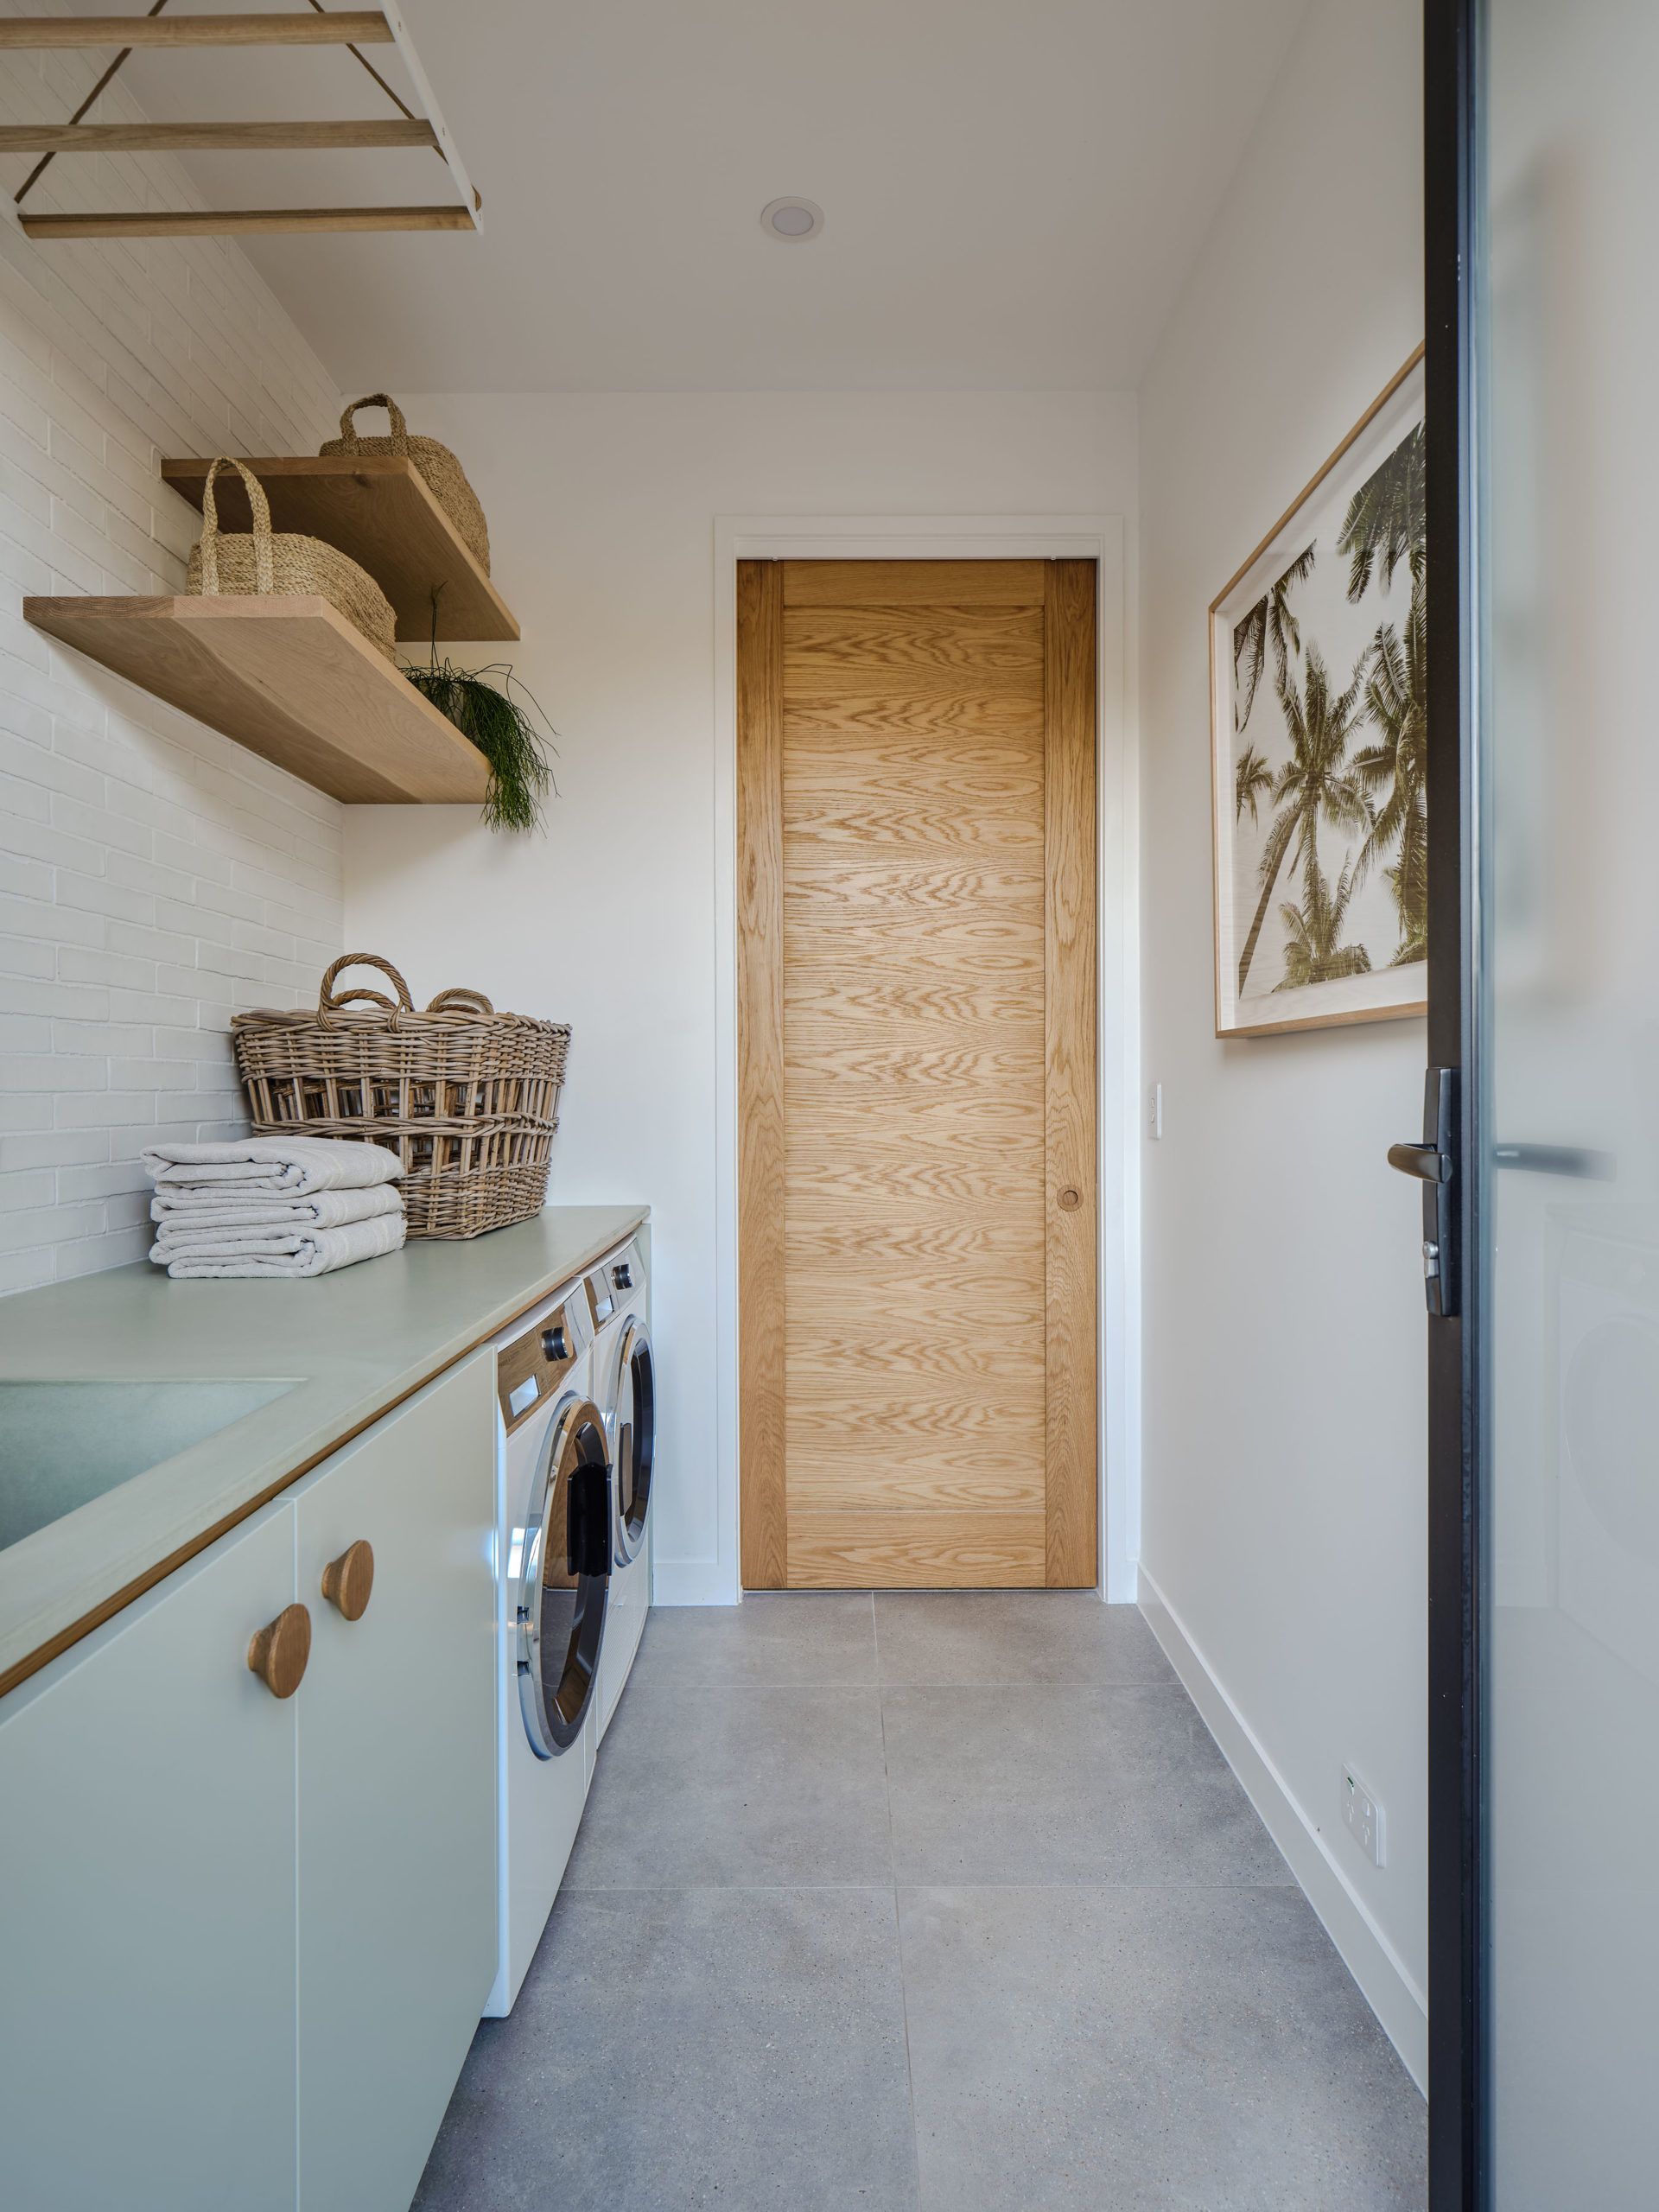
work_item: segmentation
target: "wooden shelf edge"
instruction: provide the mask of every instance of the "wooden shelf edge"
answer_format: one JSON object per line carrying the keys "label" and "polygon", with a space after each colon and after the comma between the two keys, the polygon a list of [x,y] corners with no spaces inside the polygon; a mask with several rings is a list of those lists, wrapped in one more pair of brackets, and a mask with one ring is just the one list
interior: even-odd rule
{"label": "wooden shelf edge", "polygon": [[346,804],[481,804],[488,785],[488,768],[479,751],[323,598],[299,595],[86,597],[24,599],[24,620],[168,705],[204,723]]}
{"label": "wooden shelf edge", "polygon": [[[305,495],[308,486],[326,506],[330,485],[370,491],[378,484],[395,486],[396,496],[415,502],[426,542],[439,547],[449,573],[436,580],[459,588],[460,626],[440,628],[444,639],[517,642],[521,634],[518,620],[413,462],[406,455],[238,455],[266,489],[276,530],[295,529],[323,537],[360,563],[378,582],[394,604],[399,639],[425,643],[430,636],[429,602],[397,573],[397,559],[383,555],[363,531],[335,522],[338,536],[330,537]],[[200,456],[164,457],[160,466],[163,480],[200,512],[209,457]],[[244,496],[239,480],[227,484],[227,471],[218,480],[222,520],[244,514]],[[301,504],[289,513],[290,498]]]}

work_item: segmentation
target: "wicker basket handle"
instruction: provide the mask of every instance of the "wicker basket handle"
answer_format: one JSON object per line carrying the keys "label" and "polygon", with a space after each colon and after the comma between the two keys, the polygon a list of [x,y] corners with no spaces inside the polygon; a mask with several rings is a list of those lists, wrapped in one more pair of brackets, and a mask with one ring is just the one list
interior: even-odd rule
{"label": "wicker basket handle", "polygon": [[[352,1001],[366,1000],[390,1011],[394,1027],[398,1025],[402,1014],[414,1012],[412,997],[404,976],[391,963],[380,956],[346,954],[334,961],[324,974],[320,988],[318,1018],[326,1026],[333,1026],[333,1019],[341,1007]],[[353,964],[372,965],[381,970],[394,984],[398,997],[395,1002],[376,990],[360,986],[336,995],[332,987],[341,970]]]}
{"label": "wicker basket handle", "polygon": [[387,393],[372,393],[351,403],[341,415],[340,425],[343,446],[347,452],[355,452],[359,448],[353,418],[359,409],[371,406],[385,407],[389,418],[391,446],[394,453],[403,454],[408,453],[408,437],[406,420],[397,403]]}
{"label": "wicker basket handle", "polygon": [[218,595],[220,588],[218,556],[219,524],[214,483],[219,471],[227,466],[238,471],[246,488],[251,518],[255,565],[255,587],[257,594],[270,594],[274,590],[272,525],[267,498],[257,477],[238,459],[222,454],[211,460],[203,486],[203,527],[200,538],[202,591],[207,595]]}
{"label": "wicker basket handle", "polygon": [[490,999],[480,992],[463,987],[454,987],[441,992],[429,1001],[426,1011],[429,1013],[456,1009],[493,1016],[495,1010]]}

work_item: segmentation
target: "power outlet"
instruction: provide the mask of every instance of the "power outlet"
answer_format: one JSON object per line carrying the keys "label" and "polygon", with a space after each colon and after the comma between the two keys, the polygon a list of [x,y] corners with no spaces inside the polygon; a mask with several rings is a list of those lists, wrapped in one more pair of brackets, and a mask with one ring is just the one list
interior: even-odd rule
{"label": "power outlet", "polygon": [[1153,1141],[1161,1141],[1164,1132],[1163,1102],[1163,1085],[1160,1083],[1149,1086],[1147,1095],[1147,1136]]}
{"label": "power outlet", "polygon": [[1384,1823],[1382,1808],[1351,1767],[1344,1767],[1342,1777],[1344,1823],[1371,1863],[1380,1868],[1384,1865]]}

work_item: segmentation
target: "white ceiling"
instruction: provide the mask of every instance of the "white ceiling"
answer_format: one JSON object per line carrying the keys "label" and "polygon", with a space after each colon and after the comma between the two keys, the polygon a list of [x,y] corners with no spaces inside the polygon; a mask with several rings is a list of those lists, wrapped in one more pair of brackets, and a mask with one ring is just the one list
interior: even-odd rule
{"label": "white ceiling", "polygon": [[[484,204],[484,233],[254,238],[248,249],[342,386],[418,391],[1113,388],[1136,385],[1287,50],[1304,0],[403,0],[417,50]],[[396,111],[343,49],[137,54],[124,73],[156,119],[391,115]],[[453,189],[435,153],[188,156],[194,178],[220,206],[449,200]],[[760,207],[784,193],[810,196],[826,211],[821,238],[785,246],[760,229]],[[102,12],[110,0],[72,0],[79,12]]]}

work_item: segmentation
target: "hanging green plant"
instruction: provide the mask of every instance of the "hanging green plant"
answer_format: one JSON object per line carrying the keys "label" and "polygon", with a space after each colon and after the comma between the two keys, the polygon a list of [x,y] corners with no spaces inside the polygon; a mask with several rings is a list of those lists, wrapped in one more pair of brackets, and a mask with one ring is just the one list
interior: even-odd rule
{"label": "hanging green plant", "polygon": [[[435,594],[433,640],[429,664],[404,668],[408,680],[482,753],[491,772],[482,817],[489,828],[524,833],[539,827],[547,791],[554,786],[539,724],[552,733],[536,700],[505,662],[473,671],[456,670],[447,657],[440,663],[436,648],[437,607]],[[529,708],[520,704],[515,692],[521,693]]]}

